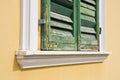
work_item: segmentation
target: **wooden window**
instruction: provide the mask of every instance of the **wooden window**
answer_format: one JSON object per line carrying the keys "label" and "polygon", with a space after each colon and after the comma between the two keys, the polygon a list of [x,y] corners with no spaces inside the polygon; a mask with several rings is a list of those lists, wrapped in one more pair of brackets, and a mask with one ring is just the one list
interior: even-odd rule
{"label": "wooden window", "polygon": [[[42,25],[42,51],[38,49],[38,0],[21,0],[21,29],[20,36],[21,34],[20,41],[20,49],[16,51],[16,57],[17,61],[21,68],[21,69],[32,68],[42,67],[49,66],[65,65],[72,64],[81,64],[85,63],[102,62],[106,59],[110,52],[105,52],[105,0],[41,0],[42,2],[42,18],[39,23]],[[102,30],[103,31],[100,31],[99,26],[99,24]],[[99,35],[99,32],[101,32],[101,35]]]}
{"label": "wooden window", "polygon": [[42,50],[68,50],[77,51],[75,50],[84,51],[99,51],[99,0],[42,0],[42,19],[46,19],[45,20],[46,23],[42,25]]}

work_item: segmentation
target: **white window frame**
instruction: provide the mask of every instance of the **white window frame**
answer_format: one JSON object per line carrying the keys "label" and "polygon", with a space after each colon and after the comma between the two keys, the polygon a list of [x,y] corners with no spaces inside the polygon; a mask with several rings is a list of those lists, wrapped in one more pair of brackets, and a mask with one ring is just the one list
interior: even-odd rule
{"label": "white window frame", "polygon": [[20,41],[20,49],[16,51],[16,57],[17,61],[21,68],[21,69],[32,68],[40,67],[51,66],[63,65],[74,64],[88,63],[97,62],[103,62],[107,57],[110,53],[111,52],[105,52],[106,43],[105,42],[105,37],[106,39],[105,32],[105,8],[106,0],[100,0],[100,26],[102,29],[102,31],[100,37],[100,51],[98,52],[90,52],[72,51],[42,51],[38,50],[38,0],[21,0],[21,29],[20,36],[21,34]]}

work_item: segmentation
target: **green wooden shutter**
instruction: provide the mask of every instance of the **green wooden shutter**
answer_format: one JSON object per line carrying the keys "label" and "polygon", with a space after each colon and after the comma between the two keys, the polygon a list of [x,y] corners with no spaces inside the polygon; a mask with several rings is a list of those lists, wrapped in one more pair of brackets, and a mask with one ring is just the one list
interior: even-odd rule
{"label": "green wooden shutter", "polygon": [[45,19],[45,24],[42,24],[42,49],[45,50],[77,50],[77,41],[76,36],[77,38],[76,31],[77,33],[76,28],[77,27],[76,20],[76,9],[77,8],[73,7],[77,5],[74,5],[76,0],[72,1],[74,0],[41,0],[42,2],[42,14],[41,18],[44,19]]}
{"label": "green wooden shutter", "polygon": [[78,50],[83,51],[98,51],[99,49],[99,34],[98,30],[99,32],[99,26],[98,28],[99,24],[99,0],[80,0],[78,3],[79,7],[78,8],[78,14],[80,14],[79,17],[81,18],[78,18],[78,24],[79,28],[78,35]]}

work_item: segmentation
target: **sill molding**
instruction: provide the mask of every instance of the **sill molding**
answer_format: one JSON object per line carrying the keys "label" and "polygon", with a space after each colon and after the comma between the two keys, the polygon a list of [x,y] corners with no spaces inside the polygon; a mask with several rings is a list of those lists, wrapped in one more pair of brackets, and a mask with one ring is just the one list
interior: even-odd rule
{"label": "sill molding", "polygon": [[17,61],[20,66],[21,69],[34,68],[42,67],[55,66],[63,65],[78,64],[91,63],[98,62],[102,62],[107,58],[109,54],[112,54],[109,52],[87,52],[71,51],[31,51],[23,50],[20,50],[16,51],[16,57]]}

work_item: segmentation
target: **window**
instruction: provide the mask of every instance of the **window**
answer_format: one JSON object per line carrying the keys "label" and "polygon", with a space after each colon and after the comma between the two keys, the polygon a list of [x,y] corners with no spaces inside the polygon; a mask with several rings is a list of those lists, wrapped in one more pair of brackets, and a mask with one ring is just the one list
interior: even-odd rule
{"label": "window", "polygon": [[16,58],[18,62],[18,63],[22,69],[28,68],[32,68],[50,66],[62,65],[75,64],[87,63],[96,62],[103,62],[107,57],[110,53],[111,52],[105,52],[105,0],[40,0],[42,4],[41,16],[42,15],[41,21],[40,19],[39,22],[41,24],[42,32],[42,50],[38,50],[38,0],[21,0],[21,28],[20,49],[16,51]]}

